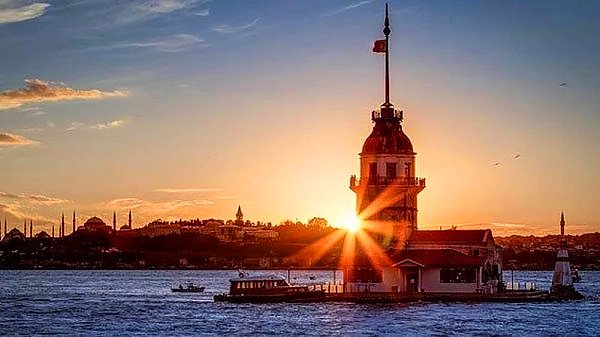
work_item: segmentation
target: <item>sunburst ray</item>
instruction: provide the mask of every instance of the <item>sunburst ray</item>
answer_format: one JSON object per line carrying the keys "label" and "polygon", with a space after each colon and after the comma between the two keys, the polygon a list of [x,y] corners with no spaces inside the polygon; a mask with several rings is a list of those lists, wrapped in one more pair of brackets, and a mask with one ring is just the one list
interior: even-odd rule
{"label": "sunburst ray", "polygon": [[315,261],[318,260],[338,242],[344,235],[345,231],[341,229],[338,229],[313,243],[292,256],[293,259],[302,259],[309,258]]}
{"label": "sunburst ray", "polygon": [[348,268],[353,266],[354,262],[355,252],[355,247],[356,233],[351,232],[347,232],[343,242],[342,251],[340,259],[339,266],[342,269]]}
{"label": "sunburst ray", "polygon": [[378,244],[371,238],[369,234],[363,231],[359,231],[356,236],[361,247],[363,251],[373,266],[379,269],[383,266],[388,266],[394,263],[392,261]]}

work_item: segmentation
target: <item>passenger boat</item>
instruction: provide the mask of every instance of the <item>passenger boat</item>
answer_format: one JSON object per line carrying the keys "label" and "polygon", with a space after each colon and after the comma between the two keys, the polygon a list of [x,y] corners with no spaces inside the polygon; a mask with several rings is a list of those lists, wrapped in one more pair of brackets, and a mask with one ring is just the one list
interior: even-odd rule
{"label": "passenger boat", "polygon": [[285,302],[306,302],[318,300],[325,298],[325,292],[322,290],[311,290],[308,286],[302,285],[291,285],[283,276],[277,275],[247,276],[240,272],[240,277],[230,279],[230,289],[228,294],[222,294],[214,296],[214,300],[218,301],[238,303],[262,303]]}
{"label": "passenger boat", "polygon": [[172,292],[191,293],[199,293],[204,291],[206,287],[197,285],[191,282],[186,282],[185,285],[179,284],[179,286],[175,288],[171,288]]}

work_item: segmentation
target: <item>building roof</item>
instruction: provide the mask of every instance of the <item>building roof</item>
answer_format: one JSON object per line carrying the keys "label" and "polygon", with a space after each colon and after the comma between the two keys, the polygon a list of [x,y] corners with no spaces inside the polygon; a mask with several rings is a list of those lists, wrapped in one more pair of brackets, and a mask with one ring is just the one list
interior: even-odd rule
{"label": "building roof", "polygon": [[481,266],[485,261],[485,257],[478,257],[467,255],[451,249],[409,249],[400,251],[394,258],[395,264],[392,266],[400,266],[403,264],[412,262],[422,266],[445,266],[449,267],[472,266]]}
{"label": "building roof", "polygon": [[285,277],[280,275],[274,274],[269,274],[265,275],[250,275],[252,276],[244,275],[243,277],[239,277],[230,279],[230,282],[252,281],[285,281],[286,279]]}
{"label": "building roof", "polygon": [[488,239],[492,237],[491,231],[488,229],[480,229],[476,230],[418,230],[413,232],[410,237],[409,244],[424,244],[428,243],[443,244],[479,244],[487,242]]}

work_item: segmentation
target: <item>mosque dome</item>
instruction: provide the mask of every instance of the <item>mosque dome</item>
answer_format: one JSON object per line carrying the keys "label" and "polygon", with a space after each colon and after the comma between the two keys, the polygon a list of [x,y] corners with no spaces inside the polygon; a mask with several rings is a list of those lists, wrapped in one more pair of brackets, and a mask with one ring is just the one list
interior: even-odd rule
{"label": "mosque dome", "polygon": [[103,220],[99,218],[94,216],[94,217],[89,218],[85,223],[84,225],[106,225],[106,224]]}
{"label": "mosque dome", "polygon": [[84,223],[83,228],[93,231],[99,230],[103,230],[108,227],[105,222],[101,219],[97,217],[91,217]]}

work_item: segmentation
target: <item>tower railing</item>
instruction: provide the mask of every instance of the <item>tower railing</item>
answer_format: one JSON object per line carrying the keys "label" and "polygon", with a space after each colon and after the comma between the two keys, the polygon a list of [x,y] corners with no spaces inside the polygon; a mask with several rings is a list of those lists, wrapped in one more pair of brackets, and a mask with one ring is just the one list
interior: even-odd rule
{"label": "tower railing", "polygon": [[402,110],[398,110],[391,108],[383,108],[380,110],[375,110],[371,113],[373,122],[374,121],[380,119],[397,119],[402,120],[403,118],[403,112]]}
{"label": "tower railing", "polygon": [[411,177],[383,177],[379,176],[375,177],[370,177],[362,179],[356,179],[356,176],[351,176],[350,181],[350,187],[353,188],[366,185],[369,186],[379,186],[383,185],[386,186],[390,185],[394,185],[402,187],[425,187],[425,178]]}

